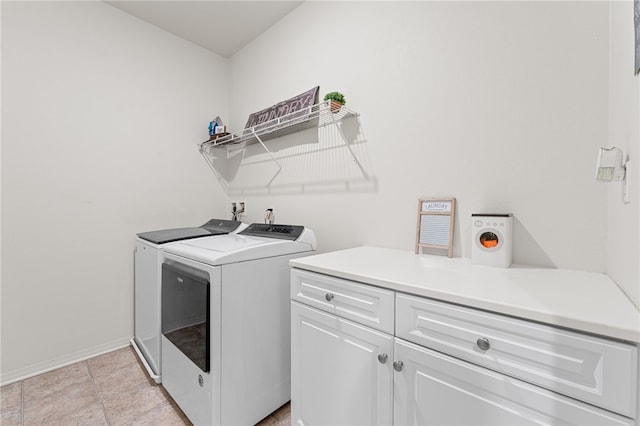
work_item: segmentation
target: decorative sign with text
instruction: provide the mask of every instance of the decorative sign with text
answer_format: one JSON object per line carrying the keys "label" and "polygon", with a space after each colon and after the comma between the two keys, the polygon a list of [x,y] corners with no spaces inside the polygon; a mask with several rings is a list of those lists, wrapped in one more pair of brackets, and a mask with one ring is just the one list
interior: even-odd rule
{"label": "decorative sign with text", "polygon": [[289,114],[299,111],[303,114],[312,106],[318,103],[319,86],[317,86],[301,94],[260,111],[251,114],[246,122],[245,129],[252,128]]}
{"label": "decorative sign with text", "polygon": [[447,250],[448,257],[452,257],[453,253],[453,232],[455,208],[455,198],[447,199],[420,199],[418,205],[418,217],[416,233],[416,240],[415,253],[418,254],[421,248],[442,249]]}
{"label": "decorative sign with text", "polygon": [[434,201],[431,200],[427,201],[422,201],[421,212],[451,212],[452,204],[451,200],[440,201],[434,200]]}

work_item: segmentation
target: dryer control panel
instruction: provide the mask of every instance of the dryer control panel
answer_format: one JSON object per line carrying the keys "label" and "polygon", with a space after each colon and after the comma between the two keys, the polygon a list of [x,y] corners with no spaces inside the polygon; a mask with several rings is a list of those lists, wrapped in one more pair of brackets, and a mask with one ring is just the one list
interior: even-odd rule
{"label": "dryer control panel", "polygon": [[305,229],[304,226],[277,224],[271,224],[253,223],[237,234],[262,237],[292,240],[294,241],[298,239]]}

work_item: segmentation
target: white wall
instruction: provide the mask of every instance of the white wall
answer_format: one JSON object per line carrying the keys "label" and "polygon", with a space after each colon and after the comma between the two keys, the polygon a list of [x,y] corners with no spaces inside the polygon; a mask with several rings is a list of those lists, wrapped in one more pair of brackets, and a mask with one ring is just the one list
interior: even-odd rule
{"label": "white wall", "polygon": [[273,173],[258,146],[248,150],[243,167],[226,172],[231,184],[230,199],[247,201],[248,221],[262,221],[265,208],[274,206],[278,223],[300,223],[315,229],[321,252],[365,244],[413,250],[415,240],[417,198],[423,196],[456,196],[459,204],[453,255],[470,257],[470,214],[477,212],[512,212],[516,219],[514,262],[595,271],[605,271],[606,187],[594,181],[596,148],[608,138],[608,4],[604,2],[306,2],[231,59],[231,122],[235,129],[242,128],[249,114],[320,84],[323,94],[336,89],[346,94],[347,106],[361,113],[359,126],[347,126],[371,177],[367,182],[350,163],[334,131],[322,128],[317,136],[307,131],[270,144],[284,167],[268,188],[264,186]]}
{"label": "white wall", "polygon": [[225,198],[195,146],[207,137],[207,123],[216,114],[227,115],[228,102],[228,61],[128,15],[102,2],[2,2],[2,193],[1,382],[6,382],[126,344],[133,334],[133,239],[136,232],[180,226],[198,225],[213,216],[227,216]]}
{"label": "white wall", "polygon": [[630,204],[624,204],[622,200],[622,183],[608,183],[608,209],[607,272],[625,291],[638,307],[640,304],[640,181],[639,177],[640,165],[640,76],[634,76],[634,33],[633,0],[621,1],[610,1],[610,73],[609,77],[610,93],[610,110],[609,114],[610,126],[608,142],[602,145],[621,147],[630,160],[629,182]]}
{"label": "white wall", "polygon": [[[638,83],[621,83],[609,99],[609,61],[613,69],[623,55],[609,54],[609,12],[607,2],[306,2],[231,59],[231,63],[99,2],[39,3],[2,1],[2,255],[0,379],[2,383],[126,344],[133,332],[132,248],[135,232],[199,223],[213,216],[228,216],[227,200],[247,201],[247,222],[262,221],[264,208],[275,207],[277,222],[306,224],[316,230],[321,252],[364,244],[413,249],[417,200],[421,196],[457,196],[455,256],[470,256],[469,215],[474,212],[513,212],[516,219],[515,262],[596,271],[612,270],[626,281],[638,283],[623,255],[621,266],[614,266],[601,241],[616,241],[626,228],[615,229],[618,217],[634,226],[627,215],[605,205],[608,188],[593,181],[595,153],[611,132],[638,131],[637,107],[617,100],[617,94]],[[230,121],[232,129],[242,128],[248,114],[315,86],[345,92],[350,107],[362,115],[342,125],[369,178],[365,178],[346,153],[338,133],[331,126],[269,142],[283,168],[269,187],[265,186],[276,169],[256,145],[234,155],[224,171],[234,187],[226,196],[197,152],[195,143],[206,137],[206,123],[217,114]],[[631,123],[616,124],[612,110],[619,104]],[[637,248],[637,238],[620,246]],[[244,153],[243,167],[235,168]]]}

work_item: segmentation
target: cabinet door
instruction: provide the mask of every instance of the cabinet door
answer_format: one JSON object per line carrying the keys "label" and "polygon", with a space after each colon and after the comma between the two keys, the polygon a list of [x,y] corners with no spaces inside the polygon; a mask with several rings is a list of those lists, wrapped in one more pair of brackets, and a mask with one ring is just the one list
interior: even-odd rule
{"label": "cabinet door", "polygon": [[393,337],[369,328],[317,310],[292,301],[292,389],[291,420],[293,425],[308,426],[331,425],[390,425],[392,421],[393,395],[393,371],[392,367],[393,353]]}
{"label": "cabinet door", "polygon": [[394,425],[553,425],[564,424],[587,425],[634,425],[632,420],[589,405],[504,375],[413,344],[396,338],[395,349],[395,360],[402,362],[402,369],[394,374]]}

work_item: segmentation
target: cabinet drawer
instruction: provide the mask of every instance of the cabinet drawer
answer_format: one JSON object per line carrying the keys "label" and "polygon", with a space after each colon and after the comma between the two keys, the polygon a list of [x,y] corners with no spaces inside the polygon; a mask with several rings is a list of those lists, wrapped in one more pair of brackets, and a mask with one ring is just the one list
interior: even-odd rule
{"label": "cabinet drawer", "polygon": [[513,318],[408,295],[396,294],[396,336],[415,343],[494,370],[625,415],[631,417],[636,416],[638,363],[636,346],[604,339]]}
{"label": "cabinet drawer", "polygon": [[297,269],[291,269],[291,299],[356,322],[393,335],[394,325],[394,292],[316,273],[309,272]]}

